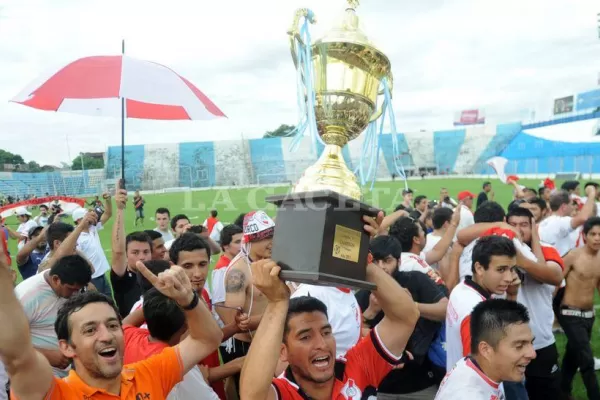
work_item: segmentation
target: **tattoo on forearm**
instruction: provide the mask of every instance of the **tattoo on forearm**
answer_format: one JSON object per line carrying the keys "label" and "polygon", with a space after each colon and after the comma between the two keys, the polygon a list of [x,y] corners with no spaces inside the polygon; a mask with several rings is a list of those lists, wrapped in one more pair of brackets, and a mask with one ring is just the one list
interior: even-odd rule
{"label": "tattoo on forearm", "polygon": [[239,292],[245,289],[246,277],[244,272],[239,270],[233,269],[227,274],[226,285],[226,292],[233,293]]}

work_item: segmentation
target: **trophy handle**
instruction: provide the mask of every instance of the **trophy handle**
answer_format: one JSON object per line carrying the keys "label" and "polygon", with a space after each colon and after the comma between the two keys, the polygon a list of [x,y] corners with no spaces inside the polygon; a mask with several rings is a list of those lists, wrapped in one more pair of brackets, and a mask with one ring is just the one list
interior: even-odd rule
{"label": "trophy handle", "polygon": [[298,29],[299,23],[301,18],[308,19],[313,25],[316,21],[316,19],[310,10],[306,8],[301,8],[296,11],[294,17],[292,24],[290,28],[287,32],[290,38],[290,48],[292,56],[293,61],[296,68],[298,68],[298,62],[296,54],[296,41],[303,45],[305,44],[302,38]]}
{"label": "trophy handle", "polygon": [[[372,122],[376,120],[382,115],[383,111],[383,102],[373,114],[371,117],[369,122]],[[392,96],[393,90],[393,76],[391,70],[390,70],[389,74],[387,77],[389,83],[389,87],[390,97]],[[384,90],[382,88],[378,93],[378,95],[382,95],[384,94]]]}

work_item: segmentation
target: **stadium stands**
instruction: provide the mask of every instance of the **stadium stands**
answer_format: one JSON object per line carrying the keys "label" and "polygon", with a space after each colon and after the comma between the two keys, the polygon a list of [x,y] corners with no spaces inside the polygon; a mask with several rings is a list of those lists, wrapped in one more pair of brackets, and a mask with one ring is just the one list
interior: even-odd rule
{"label": "stadium stands", "polygon": [[[576,172],[581,173],[600,173],[600,112],[547,121],[525,124],[517,123],[469,126],[447,131],[425,131],[398,134],[397,149],[395,153],[391,134],[381,135],[377,179],[388,179],[396,172],[395,165],[399,160],[409,175],[427,171],[442,174],[494,174],[486,162],[489,158],[498,155],[508,158],[507,173],[540,174]],[[255,184],[285,184],[297,181],[308,166],[316,161],[324,146],[319,142],[313,144],[308,137],[301,141],[295,149],[290,149],[293,138],[279,138],[126,146],[125,153],[127,190],[152,190],[184,187],[241,186]],[[105,170],[52,172],[40,174],[0,172],[0,194],[16,196],[53,194],[84,195],[97,194],[121,177],[121,148],[115,145],[107,150]],[[350,169],[357,170],[363,152],[364,134],[343,148],[343,156]]]}

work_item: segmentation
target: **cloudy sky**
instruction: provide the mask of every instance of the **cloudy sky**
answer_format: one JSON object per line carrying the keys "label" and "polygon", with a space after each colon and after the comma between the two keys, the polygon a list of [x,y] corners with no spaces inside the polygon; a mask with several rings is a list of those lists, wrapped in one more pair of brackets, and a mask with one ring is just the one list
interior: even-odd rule
{"label": "cloudy sky", "polygon": [[[319,19],[313,34],[321,34],[344,9],[345,0],[240,0],[218,1],[174,0],[1,0],[0,5],[0,147],[42,164],[57,164],[75,157],[79,151],[102,151],[120,141],[120,120],[36,111],[7,101],[39,75],[81,57],[119,53],[121,40],[125,37],[128,55],[165,64],[190,80],[215,102],[230,118],[206,122],[187,122],[127,121],[127,144],[217,140],[259,137],[283,123],[293,124],[297,121],[295,73],[289,52],[287,34],[295,8],[310,7]],[[600,71],[600,43],[597,32],[597,14],[600,10],[598,0],[363,0],[358,10],[366,33],[391,59],[394,76],[394,105],[398,127],[402,132],[451,128],[455,111],[482,107],[490,121],[518,120],[527,109],[535,109],[537,118],[549,117],[554,98],[594,88]]]}

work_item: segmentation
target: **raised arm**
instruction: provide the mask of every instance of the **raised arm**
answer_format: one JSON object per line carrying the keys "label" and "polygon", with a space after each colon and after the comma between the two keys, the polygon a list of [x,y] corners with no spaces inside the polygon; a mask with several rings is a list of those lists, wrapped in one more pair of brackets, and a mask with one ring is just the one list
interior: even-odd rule
{"label": "raised arm", "polygon": [[[72,255],[76,253],[77,242],[80,235],[83,231],[85,229],[91,225],[95,224],[97,220],[96,212],[90,211],[85,216],[79,223],[71,234],[67,236],[63,242],[55,250],[52,255],[40,270],[46,270],[52,268],[56,261],[68,255]],[[94,268],[90,262],[90,267]],[[83,254],[79,254],[86,258]]]}
{"label": "raised arm", "polygon": [[28,259],[31,254],[37,247],[41,241],[45,238],[47,229],[49,225],[43,228],[43,229],[38,236],[31,240],[27,241],[23,247],[18,251],[16,258],[17,265],[22,265],[26,263]]}
{"label": "raised arm", "polygon": [[504,222],[495,222],[493,223],[478,223],[469,226],[460,230],[457,234],[457,241],[465,247],[478,238],[485,232],[490,229],[495,228],[502,228],[509,229],[513,231],[518,235],[515,228]]}
{"label": "raised arm", "polygon": [[111,197],[109,193],[105,193],[103,194],[103,198],[105,201],[105,209],[103,214],[100,220],[103,226],[104,225],[109,221],[113,214],[113,210],[112,201]]}
{"label": "raised arm", "polygon": [[[532,223],[532,235],[531,248],[538,261],[534,261],[526,257],[519,251],[517,255],[517,264],[531,276],[531,277],[540,282],[556,286],[560,285],[563,279],[563,272],[559,264],[558,265],[555,261],[547,262],[541,247],[535,223]],[[556,258],[560,258],[557,252],[556,254]]]}
{"label": "raised arm", "polygon": [[371,263],[367,267],[367,280],[375,284],[377,288],[372,292],[375,296],[385,315],[383,319],[377,326],[377,332],[385,347],[396,356],[400,356],[404,350],[408,341],[414,330],[417,321],[419,317],[419,311],[408,290],[403,288],[389,275],[382,269]]}
{"label": "raised arm", "polygon": [[583,207],[575,217],[571,218],[571,228],[575,229],[584,224],[587,219],[593,216],[595,201],[597,191],[595,186],[588,186],[585,191],[588,200]]}
{"label": "raised arm", "polygon": [[458,227],[460,223],[461,211],[461,206],[455,208],[450,224],[447,229],[445,233],[438,243],[428,252],[426,254],[426,262],[429,264],[434,264],[438,262],[447,254],[448,250],[452,244]]}
{"label": "raised arm", "polygon": [[127,191],[119,188],[115,197],[115,202],[117,207],[116,220],[114,221],[112,235],[112,252],[111,267],[115,274],[122,277],[125,273],[127,268],[126,245],[124,222],[124,211],[127,200]]}
{"label": "raised arm", "polygon": [[240,400],[250,399],[255,400],[276,399],[275,392],[271,385],[279,358],[280,349],[283,338],[284,326],[289,304],[289,289],[279,277],[280,267],[270,260],[262,260],[252,264],[253,284],[268,298],[268,303],[259,326],[254,336],[241,372],[240,383]]}
{"label": "raised arm", "polygon": [[184,270],[178,266],[173,266],[168,270],[162,272],[157,276],[148,270],[143,263],[138,261],[136,265],[139,272],[158,290],[163,294],[177,302],[180,307],[184,310],[188,328],[188,335],[177,345],[185,374],[211,353],[218,348],[223,336],[220,328],[207,307],[192,288],[191,283]]}
{"label": "raised arm", "polygon": [[440,268],[439,272],[449,292],[451,292],[455,286],[459,283],[460,277],[460,258],[464,249],[464,247],[458,242],[454,243],[454,244],[446,262],[442,262],[439,264]]}
{"label": "raised arm", "polygon": [[14,294],[12,278],[10,268],[6,263],[6,258],[2,246],[0,246],[0,325],[11,329],[0,329],[0,358],[4,364],[10,379],[12,390],[15,396],[21,400],[36,400],[43,399],[50,390],[53,383],[52,370],[49,363],[45,357],[34,349],[31,340],[28,320],[19,301]]}

